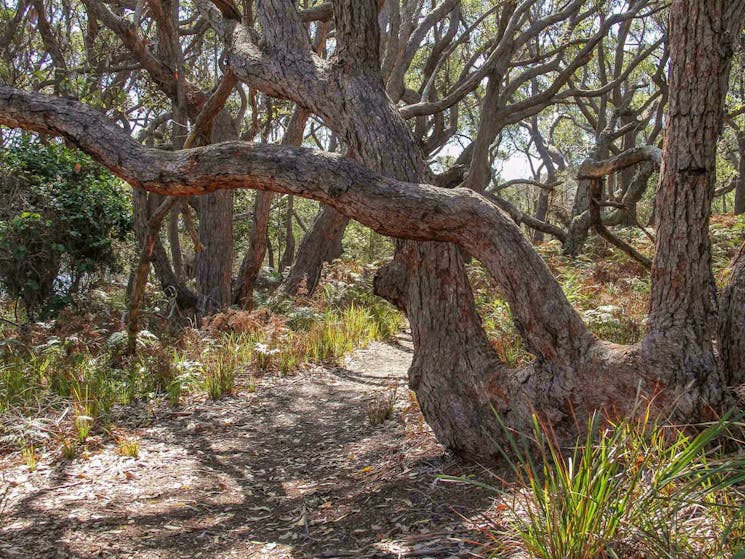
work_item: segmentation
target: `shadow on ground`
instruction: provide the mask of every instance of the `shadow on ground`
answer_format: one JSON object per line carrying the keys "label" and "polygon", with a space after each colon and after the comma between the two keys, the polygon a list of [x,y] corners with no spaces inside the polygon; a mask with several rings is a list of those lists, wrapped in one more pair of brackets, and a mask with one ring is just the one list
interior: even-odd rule
{"label": "shadow on ground", "polygon": [[[59,462],[28,476],[29,481],[15,485],[0,533],[0,557],[128,557],[161,558],[202,557],[287,558],[324,557],[466,557],[473,546],[465,541],[478,535],[465,520],[492,506],[493,496],[473,487],[437,481],[437,474],[461,475],[466,468],[447,456],[422,423],[405,387],[405,368],[411,355],[393,346],[385,346],[381,353],[398,351],[400,362],[387,368],[376,365],[376,346],[353,356],[346,368],[316,369],[291,378],[268,380],[256,391],[217,402],[196,404],[139,432],[143,448],[138,459],[119,457],[112,444],[85,460]],[[377,392],[399,385],[395,418],[379,426],[370,425],[366,407]]]}

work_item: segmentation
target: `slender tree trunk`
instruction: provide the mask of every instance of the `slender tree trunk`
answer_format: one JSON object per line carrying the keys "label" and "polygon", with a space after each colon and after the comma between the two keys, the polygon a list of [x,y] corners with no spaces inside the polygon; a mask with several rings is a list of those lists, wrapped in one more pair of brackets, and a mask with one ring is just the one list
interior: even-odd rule
{"label": "slender tree trunk", "polygon": [[269,234],[267,232],[266,241],[267,252],[268,264],[272,270],[276,270],[275,264],[274,251]]}
{"label": "slender tree trunk", "polygon": [[[156,277],[164,293],[175,298],[178,305],[181,310],[197,309],[197,297],[175,274],[172,267],[165,249],[159,237],[156,236],[152,253],[152,262]],[[145,192],[136,190],[133,194],[133,210],[136,235],[140,254],[145,246],[148,233],[148,223],[153,213],[162,200],[161,196],[149,195]],[[134,280],[134,275],[130,282],[130,285]]]}
{"label": "slender tree trunk", "polygon": [[735,191],[734,214],[737,215],[745,214],[745,132],[739,132],[737,136],[739,161],[737,185]]}
{"label": "slender tree trunk", "polygon": [[174,272],[181,281],[184,277],[183,264],[183,257],[181,247],[179,232],[179,219],[181,211],[181,200],[171,211],[169,216],[168,231],[168,240],[170,248]]}
{"label": "slender tree trunk", "polygon": [[291,195],[287,197],[287,207],[284,216],[285,242],[285,248],[280,261],[280,270],[283,271],[291,266],[294,260],[295,252],[295,240],[293,228],[294,197]]}
{"label": "slender tree trunk", "polygon": [[139,329],[139,315],[152,260],[156,241],[160,233],[162,222],[164,218],[176,202],[176,198],[168,197],[163,199],[146,223],[146,233],[143,240],[143,244],[137,268],[133,274],[129,296],[129,311],[127,325],[127,352],[132,354],[136,348],[136,342]]}
{"label": "slender tree trunk", "polygon": [[[540,221],[545,222],[547,217],[549,205],[549,193],[542,189],[539,190],[535,214],[535,218]],[[536,229],[533,232],[532,241],[537,244],[543,243],[544,239],[544,233]]]}
{"label": "slender tree trunk", "polygon": [[255,280],[258,276],[266,254],[268,234],[268,226],[270,210],[273,193],[265,191],[259,191],[256,195],[252,216],[252,227],[249,248],[241,264],[238,276],[238,283],[236,291],[236,302],[244,308],[249,309],[253,307],[253,292]]}
{"label": "slender tree trunk", "polygon": [[[273,196],[271,192],[262,191],[257,193],[253,213],[250,246],[241,264],[238,277],[235,298],[236,302],[245,308],[251,308],[253,304],[253,292],[256,279],[263,263],[267,250],[269,217]],[[310,115],[306,110],[298,107],[293,112],[282,140],[282,144],[300,146],[303,141],[305,126]],[[293,213],[289,212],[290,220]]]}

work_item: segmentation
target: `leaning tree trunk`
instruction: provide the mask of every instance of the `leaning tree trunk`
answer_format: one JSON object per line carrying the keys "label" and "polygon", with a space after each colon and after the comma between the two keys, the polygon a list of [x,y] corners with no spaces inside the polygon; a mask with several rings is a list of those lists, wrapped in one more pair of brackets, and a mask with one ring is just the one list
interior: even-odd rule
{"label": "leaning tree trunk", "polygon": [[[152,255],[152,262],[154,271],[163,292],[170,296],[174,296],[180,310],[191,310],[197,308],[197,296],[178,277],[171,266],[166,250],[159,237],[156,237]],[[133,191],[133,211],[138,250],[142,252],[145,246],[148,229],[148,222],[153,212],[163,198],[159,196],[149,197],[147,193],[142,191]]]}
{"label": "leaning tree trunk", "polygon": [[719,327],[721,361],[726,384],[731,387],[745,385],[745,245],[743,245],[732,265],[732,272],[727,285],[722,294],[720,304]]}
{"label": "leaning tree trunk", "polygon": [[[569,440],[590,414],[601,408],[619,414],[633,413],[635,395],[662,393],[652,401],[666,416],[673,405],[681,418],[700,419],[703,411],[724,403],[726,377],[718,374],[712,348],[716,328],[712,320],[710,253],[707,228],[714,181],[714,151],[721,123],[732,39],[745,19],[745,3],[720,0],[673,0],[671,12],[671,101],[663,170],[657,203],[659,226],[648,333],[641,346],[623,347],[595,340],[569,303],[545,263],[514,223],[485,198],[465,189],[446,190],[409,182],[429,179],[425,161],[395,106],[387,99],[377,70],[377,0],[341,0],[336,4],[338,72],[324,72],[324,87],[337,93],[325,106],[319,101],[317,111],[348,143],[366,166],[344,158],[283,146],[252,146],[233,142],[175,154],[145,149],[94,110],[74,101],[0,87],[0,123],[64,135],[136,187],[160,193],[188,195],[220,188],[259,188],[317,199],[387,235],[421,241],[400,243],[394,261],[377,276],[376,287],[408,312],[417,351],[409,376],[426,418],[444,444],[471,458],[491,458],[504,447],[503,433],[491,410],[496,410],[509,428],[520,430],[530,427],[530,413],[539,413],[563,440]],[[535,366],[511,372],[501,365],[481,328],[458,251],[451,242],[457,243],[483,262],[506,298],[524,341],[537,358]],[[262,28],[272,29],[267,19]]]}
{"label": "leaning tree trunk", "polygon": [[[404,310],[410,322],[416,354],[408,374],[410,388],[415,391],[424,416],[442,443],[462,455],[474,457],[496,455],[499,425],[491,410],[489,382],[500,369],[500,363],[481,326],[459,250],[454,244],[398,242],[394,260],[380,271],[375,281],[376,292]],[[339,67],[347,70],[340,75],[339,89],[344,96],[345,113],[331,119],[337,131],[351,150],[366,166],[387,176],[412,182],[433,182],[424,157],[408,127],[387,95],[380,75],[378,54],[379,34],[376,0],[345,1],[334,4],[337,35],[343,46],[339,55]]]}
{"label": "leaning tree trunk", "polygon": [[253,294],[254,284],[259,273],[265,257],[267,248],[269,216],[273,194],[267,191],[257,192],[252,214],[252,225],[249,248],[240,266],[235,293],[235,302],[244,308],[249,309],[253,308]]}
{"label": "leaning tree trunk", "polygon": [[324,262],[330,262],[342,255],[342,238],[349,219],[330,207],[323,207],[316,217],[301,241],[295,259],[295,263],[291,268],[289,274],[280,287],[280,291],[289,296],[296,296],[301,286],[305,295],[313,294],[319,282]]}
{"label": "leaning tree trunk", "polygon": [[661,381],[674,392],[679,415],[688,420],[695,420],[705,413],[704,407],[721,405],[725,394],[726,381],[719,371],[713,343],[716,333],[716,291],[711,270],[711,249],[709,233],[709,220],[715,183],[717,142],[721,131],[734,39],[739,32],[745,12],[745,3],[725,0],[681,0],[673,2],[670,13],[670,93],[662,176],[657,192],[655,209],[658,226],[655,258],[652,269],[652,283],[648,330],[642,346],[646,358]]}

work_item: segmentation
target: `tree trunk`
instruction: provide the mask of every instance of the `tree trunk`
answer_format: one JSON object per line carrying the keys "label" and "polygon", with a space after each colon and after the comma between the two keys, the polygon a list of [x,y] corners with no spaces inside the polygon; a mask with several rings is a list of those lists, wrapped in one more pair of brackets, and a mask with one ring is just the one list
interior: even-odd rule
{"label": "tree trunk", "polygon": [[199,295],[198,309],[201,315],[208,315],[218,312],[231,304],[231,293],[233,250],[233,192],[216,192],[216,193],[198,197],[199,217],[199,237],[204,249],[197,254],[196,263],[196,277]]}
{"label": "tree trunk", "polygon": [[295,251],[295,239],[293,231],[293,227],[294,197],[290,194],[287,198],[287,207],[284,216],[285,242],[285,248],[281,258],[279,266],[281,271],[283,271],[291,266],[294,259]]}
{"label": "tree trunk", "polygon": [[737,184],[735,191],[734,214],[737,215],[745,214],[745,132],[739,132],[737,136],[738,150],[739,159]]}
{"label": "tree trunk", "polygon": [[[549,423],[561,440],[571,442],[589,414],[602,409],[618,415],[633,413],[637,394],[653,397],[655,409],[667,417],[673,408],[683,419],[694,420],[724,403],[726,378],[717,371],[713,350],[714,333],[708,221],[714,182],[715,148],[720,129],[732,39],[745,19],[745,3],[720,0],[673,0],[671,12],[671,100],[662,177],[657,202],[659,231],[653,272],[649,332],[640,346],[622,347],[598,341],[587,330],[542,259],[515,224],[484,197],[465,189],[447,190],[433,187],[420,149],[393,104],[387,98],[370,56],[377,26],[375,0],[341,0],[335,5],[337,17],[338,72],[327,73],[323,88],[337,91],[327,105],[318,104],[318,114],[341,134],[365,167],[347,158],[284,146],[222,144],[175,154],[145,149],[94,110],[73,100],[53,98],[0,86],[0,123],[60,134],[73,140],[131,184],[161,194],[188,195],[220,188],[256,188],[313,198],[383,233],[411,240],[399,242],[394,260],[376,277],[376,289],[407,311],[417,351],[408,376],[427,420],[443,443],[470,458],[489,459],[506,446],[500,422],[490,413],[494,409],[509,429],[529,430],[533,411]],[[484,263],[506,299],[525,344],[537,357],[533,366],[513,371],[502,366],[481,328],[458,251],[455,242]],[[354,64],[348,44],[362,36],[367,46]],[[369,20],[366,33],[358,33],[350,21],[360,14]]]}
{"label": "tree trunk", "polygon": [[174,272],[179,279],[183,280],[184,276],[183,267],[183,257],[181,247],[179,232],[179,219],[181,212],[181,201],[179,201],[171,211],[169,216],[168,231],[168,240],[170,248]]}
{"label": "tree trunk", "polygon": [[342,250],[342,238],[349,219],[331,208],[323,207],[302,239],[295,258],[295,263],[280,287],[281,292],[289,296],[296,296],[302,285],[305,295],[313,295],[321,275],[323,264],[341,256]]}
{"label": "tree trunk", "polygon": [[249,248],[243,260],[239,271],[235,302],[244,308],[249,309],[253,308],[253,292],[255,280],[258,276],[266,254],[268,235],[268,226],[271,203],[273,196],[272,192],[262,191],[257,193],[252,215],[252,227]]}
{"label": "tree trunk", "polygon": [[[196,254],[196,277],[199,297],[198,309],[201,315],[213,314],[229,306],[232,300],[233,232],[233,212],[234,208],[232,192],[215,192],[215,193],[198,197],[199,219],[199,237],[203,249]],[[229,114],[224,109],[216,116],[211,139],[215,143],[238,139],[238,132]]]}
{"label": "tree trunk", "polygon": [[731,387],[745,384],[745,243],[740,250],[732,265],[732,272],[727,285],[722,294],[720,303],[719,328],[721,361],[726,385]]}
{"label": "tree trunk", "polygon": [[[269,216],[273,196],[271,192],[262,191],[257,194],[253,212],[250,246],[242,262],[239,272],[235,299],[243,308],[251,308],[253,304],[253,288],[267,252]],[[298,107],[293,112],[282,140],[282,145],[289,145],[300,146],[303,141],[305,126],[310,115],[308,111]],[[291,221],[292,215],[290,210],[289,215]]]}
{"label": "tree trunk", "polygon": [[135,351],[137,338],[139,330],[139,316],[156,241],[159,235],[163,219],[177,201],[175,197],[165,197],[146,224],[146,233],[137,268],[133,273],[129,295],[129,314],[127,324],[128,339],[127,344],[127,352],[131,354]]}
{"label": "tree trunk", "polygon": [[584,179],[579,179],[573,205],[572,218],[568,229],[567,236],[562,248],[563,254],[567,256],[576,257],[583,248],[588,236],[591,225],[591,219],[589,210],[591,201],[591,181]]}
{"label": "tree trunk", "polygon": [[274,251],[269,234],[267,232],[266,239],[267,255],[269,268],[276,271],[274,255]]}
{"label": "tree trunk", "polygon": [[[549,206],[549,193],[543,189],[539,189],[535,215],[536,219],[542,222],[546,222]],[[544,239],[544,233],[534,228],[532,239],[534,243],[539,244],[543,243]]]}
{"label": "tree trunk", "polygon": [[[178,307],[182,310],[197,309],[197,296],[183,284],[173,271],[168,256],[160,238],[156,236],[152,254],[152,262],[155,274],[162,289],[168,296],[175,297]],[[133,210],[135,229],[139,253],[142,253],[145,246],[148,232],[148,222],[151,216],[162,200],[161,196],[149,196],[146,192],[135,190],[133,194]]]}
{"label": "tree trunk", "polygon": [[741,2],[732,3],[725,0],[679,0],[673,2],[670,13],[670,93],[662,176],[657,193],[655,209],[658,226],[655,258],[652,269],[652,283],[648,330],[642,345],[645,356],[660,380],[674,391],[679,414],[687,420],[700,418],[706,406],[720,406],[726,384],[718,370],[713,341],[716,333],[716,291],[711,270],[711,250],[709,232],[709,219],[715,183],[717,141],[721,131],[734,38],[739,31],[745,10]]}

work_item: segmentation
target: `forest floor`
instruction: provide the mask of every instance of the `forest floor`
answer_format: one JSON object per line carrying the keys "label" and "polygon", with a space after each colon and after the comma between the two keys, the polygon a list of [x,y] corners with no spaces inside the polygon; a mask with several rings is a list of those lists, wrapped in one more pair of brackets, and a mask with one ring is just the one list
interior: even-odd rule
{"label": "forest floor", "polygon": [[[346,359],[340,367],[311,367],[291,377],[263,377],[255,387],[243,383],[232,397],[215,402],[196,398],[176,411],[164,404],[128,408],[126,419],[141,443],[138,458],[120,456],[116,443],[103,439],[97,448],[94,441],[86,458],[42,460],[33,472],[15,456],[0,458],[7,493],[0,514],[0,558],[82,558],[107,557],[168,558],[205,557],[278,558],[392,558],[415,557],[450,558],[480,557],[478,528],[485,512],[494,507],[494,494],[470,485],[440,481],[437,475],[471,475],[494,482],[480,467],[463,465],[446,454],[426,425],[406,384],[406,371],[412,356],[410,340],[403,336],[394,344],[375,343]],[[395,394],[393,418],[374,426],[367,415],[370,404]]]}

